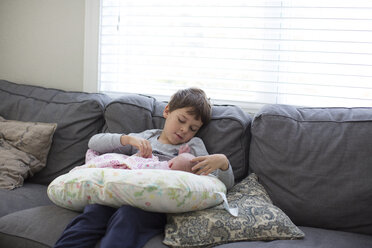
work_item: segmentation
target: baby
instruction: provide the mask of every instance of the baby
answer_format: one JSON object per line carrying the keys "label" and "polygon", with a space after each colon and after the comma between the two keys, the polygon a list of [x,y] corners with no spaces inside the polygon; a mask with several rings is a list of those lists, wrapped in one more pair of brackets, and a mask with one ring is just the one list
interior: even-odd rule
{"label": "baby", "polygon": [[193,172],[191,168],[197,163],[191,161],[195,156],[189,153],[185,152],[181,153],[177,156],[168,161],[159,161],[158,157],[153,155],[151,158],[145,158],[135,155],[130,156],[122,154],[114,153],[108,153],[100,155],[100,154],[93,150],[89,149],[86,154],[86,162],[84,165],[76,167],[72,170],[87,168],[105,168],[128,169],[157,169],[174,170],[178,170],[188,172]]}
{"label": "baby", "polygon": [[182,153],[168,161],[167,162],[170,169],[175,170],[179,170],[193,173],[192,168],[198,162],[193,162],[191,161],[195,156],[190,153]]}
{"label": "baby", "polygon": [[189,153],[182,153],[168,161],[159,161],[158,157],[154,156],[154,155],[150,158],[145,158],[135,155],[130,156],[126,158],[124,164],[131,169],[151,169],[180,170],[188,172],[192,172],[191,168],[196,164],[190,161],[195,157]]}

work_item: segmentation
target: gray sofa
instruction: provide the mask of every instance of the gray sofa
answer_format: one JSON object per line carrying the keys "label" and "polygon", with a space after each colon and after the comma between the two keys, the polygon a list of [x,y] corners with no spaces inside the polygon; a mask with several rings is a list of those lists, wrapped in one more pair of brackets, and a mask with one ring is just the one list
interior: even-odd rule
{"label": "gray sofa", "polygon": [[[372,108],[298,108],[293,106],[269,105],[261,109],[253,118],[236,106],[213,106],[213,114],[211,123],[201,129],[197,135],[203,139],[210,153],[223,153],[227,155],[232,166],[237,184],[252,172],[256,174],[275,205],[281,209],[305,234],[305,238],[294,240],[250,241],[235,242],[218,245],[218,247],[253,247],[257,248],[278,247],[313,247],[362,248],[372,247]],[[83,163],[88,141],[94,134],[102,132],[115,132],[122,133],[137,132],[153,128],[161,128],[164,122],[162,111],[166,103],[157,101],[150,97],[138,95],[126,95],[116,99],[110,99],[107,95],[76,92],[67,92],[59,90],[18,84],[0,80],[0,116],[10,120],[57,123],[57,127],[49,153],[46,168],[25,181],[22,187],[11,190],[0,189],[0,248],[7,248],[25,247],[29,248],[52,247],[65,227],[78,213],[54,205],[48,198],[46,192],[48,184],[56,177]],[[164,235],[158,235],[149,241],[145,247],[167,247],[162,242]]]}

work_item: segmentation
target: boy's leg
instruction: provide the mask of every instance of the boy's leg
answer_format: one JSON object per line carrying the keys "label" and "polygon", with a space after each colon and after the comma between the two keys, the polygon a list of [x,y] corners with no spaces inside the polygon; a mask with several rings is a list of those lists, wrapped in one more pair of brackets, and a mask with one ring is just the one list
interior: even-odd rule
{"label": "boy's leg", "polygon": [[157,234],[164,232],[164,227],[166,223],[166,214],[160,213],[148,212],[125,204],[124,206],[120,207],[111,218],[108,225],[106,234],[101,241],[101,248],[142,248],[147,242],[150,239]]}
{"label": "boy's leg", "polygon": [[108,222],[112,215],[115,213],[116,209],[110,207],[97,204],[88,205],[84,208],[84,212],[73,219],[70,223],[65,229],[62,235],[56,243],[54,248],[89,248],[94,247],[98,242],[105,234]]}

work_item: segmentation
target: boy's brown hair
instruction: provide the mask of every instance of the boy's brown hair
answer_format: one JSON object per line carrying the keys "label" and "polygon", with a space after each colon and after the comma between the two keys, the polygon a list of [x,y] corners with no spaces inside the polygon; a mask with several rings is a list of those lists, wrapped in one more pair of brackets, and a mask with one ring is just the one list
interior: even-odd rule
{"label": "boy's brown hair", "polygon": [[187,107],[191,107],[193,109],[190,111],[188,111],[188,114],[195,116],[196,120],[201,119],[203,125],[208,123],[211,118],[211,104],[204,91],[198,88],[192,88],[182,89],[177,91],[171,98],[168,104],[170,113],[174,110]]}

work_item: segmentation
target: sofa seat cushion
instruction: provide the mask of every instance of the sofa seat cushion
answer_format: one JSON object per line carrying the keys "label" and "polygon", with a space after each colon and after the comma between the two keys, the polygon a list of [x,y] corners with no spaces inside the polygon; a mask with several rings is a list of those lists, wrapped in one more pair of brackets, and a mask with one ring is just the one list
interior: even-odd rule
{"label": "sofa seat cushion", "polygon": [[4,189],[0,189],[0,217],[11,213],[26,209],[44,205],[49,205],[53,204],[49,199],[47,195],[47,186],[38,184],[29,183],[26,181],[23,186],[10,191]]}
{"label": "sofa seat cushion", "polygon": [[292,220],[296,225],[316,227],[355,232],[372,235],[372,108],[306,108],[282,105],[267,105],[256,114],[252,124],[252,138],[250,154],[250,167],[259,177],[261,182],[268,192],[274,204],[281,208]]}
{"label": "sofa seat cushion", "polygon": [[[53,205],[43,206],[17,212],[0,218],[0,247],[25,248],[39,248],[52,247],[61,235],[64,229],[79,213],[72,211]],[[315,248],[327,248],[331,247],[344,248],[368,248],[372,247],[372,236],[352,233],[300,226],[299,228],[305,233],[305,238],[300,240],[284,240],[262,241],[237,242],[214,246],[220,248]],[[164,248],[169,247],[161,243],[164,237],[163,234],[159,234],[148,241],[144,248]]]}
{"label": "sofa seat cushion", "polygon": [[305,238],[301,240],[277,240],[266,242],[261,241],[241,242],[231,243],[218,246],[215,246],[215,248],[328,248],[332,247],[337,248],[367,248],[372,247],[372,236],[346,232],[340,231],[329,230],[318,228],[304,227],[300,226],[299,228],[305,233]]}
{"label": "sofa seat cushion", "polygon": [[0,115],[9,120],[15,120],[29,122],[36,122],[57,123],[57,128],[54,134],[53,141],[48,157],[46,167],[32,177],[31,181],[35,183],[48,184],[56,177],[65,173],[74,167],[83,164],[88,142],[91,137],[95,134],[101,132],[105,122],[103,116],[104,106],[111,100],[108,96],[101,94],[92,94],[77,92],[70,92],[28,85],[17,84],[2,80],[0,80]]}
{"label": "sofa seat cushion", "polygon": [[73,218],[79,214],[79,213],[67,210],[54,205],[47,206],[42,206],[20,211],[4,216],[0,218],[0,247],[25,248],[37,248],[52,247],[58,239],[67,225]]}
{"label": "sofa seat cushion", "polygon": [[[219,245],[212,247],[219,248],[328,248],[332,247],[337,248],[368,248],[372,247],[372,236],[346,232],[307,227],[300,226],[299,228],[305,233],[305,238],[298,240],[284,240],[262,241],[246,241],[236,242]],[[166,248],[169,247],[162,243],[164,236],[163,234],[158,234],[148,241],[144,247],[145,248]]]}

